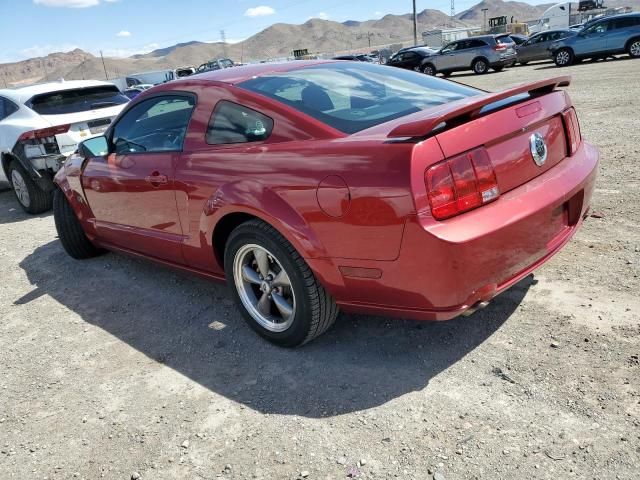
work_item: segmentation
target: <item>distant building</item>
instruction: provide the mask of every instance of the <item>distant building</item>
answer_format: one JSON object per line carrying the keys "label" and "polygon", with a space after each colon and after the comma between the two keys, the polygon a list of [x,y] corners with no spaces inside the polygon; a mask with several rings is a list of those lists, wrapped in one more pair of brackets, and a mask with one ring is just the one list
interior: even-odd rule
{"label": "distant building", "polygon": [[426,31],[422,33],[423,43],[427,46],[433,48],[439,48],[453,41],[466,38],[482,31],[480,27],[466,27],[464,28],[459,28],[441,29]]}

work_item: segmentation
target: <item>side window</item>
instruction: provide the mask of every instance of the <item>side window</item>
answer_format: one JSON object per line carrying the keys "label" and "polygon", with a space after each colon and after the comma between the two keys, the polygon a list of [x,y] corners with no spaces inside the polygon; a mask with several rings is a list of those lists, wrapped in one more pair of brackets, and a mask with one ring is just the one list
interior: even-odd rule
{"label": "side window", "polygon": [[632,17],[623,17],[625,18],[620,18],[614,21],[613,24],[613,28],[616,29],[623,29],[632,27],[636,25],[636,18]]}
{"label": "side window", "polygon": [[17,111],[18,107],[12,102],[4,98],[0,97],[0,121],[1,121],[8,117]]}
{"label": "side window", "polygon": [[206,136],[206,143],[213,145],[243,143],[262,141],[267,139],[270,135],[273,127],[273,120],[270,118],[252,109],[224,100],[218,103],[214,110],[210,120]]}
{"label": "side window", "polygon": [[447,45],[447,46],[442,49],[442,53],[449,53],[456,50],[457,46],[458,45],[454,42]]}
{"label": "side window", "polygon": [[127,112],[114,127],[112,139],[117,154],[143,153],[170,151],[181,151],[188,124],[195,104],[195,97],[187,95],[166,95],[151,98],[136,105]]}
{"label": "side window", "polygon": [[481,40],[472,40],[469,42],[471,48],[479,48],[487,46],[487,43]]}
{"label": "side window", "polygon": [[600,22],[588,28],[585,32],[585,34],[603,33],[607,32],[608,22]]}

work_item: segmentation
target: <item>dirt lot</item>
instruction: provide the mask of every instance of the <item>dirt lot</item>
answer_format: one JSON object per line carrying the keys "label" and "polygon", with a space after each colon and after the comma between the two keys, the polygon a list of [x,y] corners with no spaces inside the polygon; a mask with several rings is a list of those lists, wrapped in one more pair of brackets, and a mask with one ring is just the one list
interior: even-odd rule
{"label": "dirt lot", "polygon": [[543,63],[483,76],[456,75],[452,78],[488,89],[563,73],[575,75],[570,91],[579,112],[584,136],[601,148],[602,158],[593,207],[603,218],[589,218],[574,240],[547,265],[472,317],[443,323],[423,323],[343,315],[329,333],[302,349],[284,350],[271,346],[250,331],[231,302],[226,288],[113,254],[78,263],[66,256],[57,240],[52,215],[29,217],[19,210],[10,192],[0,193],[0,265],[3,285],[0,295],[0,479],[130,479],[281,479],[400,478],[404,479],[521,478],[607,478],[636,479],[640,477],[640,279],[640,105],[637,95],[640,61],[620,60],[584,64],[561,70]]}

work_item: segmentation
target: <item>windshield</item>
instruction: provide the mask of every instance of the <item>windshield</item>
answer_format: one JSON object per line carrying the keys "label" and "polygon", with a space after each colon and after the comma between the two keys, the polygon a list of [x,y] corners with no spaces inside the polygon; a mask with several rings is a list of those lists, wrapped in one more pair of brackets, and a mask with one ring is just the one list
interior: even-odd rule
{"label": "windshield", "polygon": [[367,63],[344,63],[323,64],[282,73],[272,73],[242,82],[239,86],[275,99],[313,117],[334,128],[345,133],[353,133],[413,113],[467,97],[480,94],[480,91],[455,83],[413,72]]}
{"label": "windshield", "polygon": [[121,93],[116,86],[104,85],[106,86],[99,86],[65,90],[40,94],[35,96],[28,101],[26,105],[37,113],[43,115],[55,115],[81,112],[105,108],[126,103],[130,100]]}

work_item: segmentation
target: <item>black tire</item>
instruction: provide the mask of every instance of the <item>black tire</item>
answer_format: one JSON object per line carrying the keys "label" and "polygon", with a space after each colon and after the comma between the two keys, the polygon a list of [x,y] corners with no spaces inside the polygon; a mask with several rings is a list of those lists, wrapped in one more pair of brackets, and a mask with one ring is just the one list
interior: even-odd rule
{"label": "black tire", "polygon": [[500,72],[504,70],[504,66],[495,66],[497,67],[493,67],[493,70],[497,72]]}
{"label": "black tire", "polygon": [[486,59],[481,58],[480,59],[476,59],[472,64],[472,70],[477,74],[485,74],[488,72],[489,68],[489,64]]}
{"label": "black tire", "polygon": [[553,57],[555,64],[559,67],[563,67],[568,66],[572,64],[575,58],[573,53],[570,49],[566,48],[562,48],[554,53]]}
{"label": "black tire", "polygon": [[76,215],[63,192],[60,189],[56,188],[53,195],[53,208],[55,224],[59,239],[64,249],[70,257],[77,259],[85,259],[97,256],[104,251],[95,246],[86,236]]}
{"label": "black tire", "polygon": [[637,38],[630,41],[627,47],[627,53],[633,58],[640,58],[640,38]]}
{"label": "black tire", "polygon": [[[295,347],[305,344],[326,331],[334,322],[338,313],[338,309],[333,299],[318,281],[304,259],[284,237],[270,225],[258,220],[252,220],[242,224],[232,231],[227,241],[224,256],[225,271],[229,288],[247,323],[260,335],[276,345],[284,347]],[[276,258],[289,277],[292,291],[296,300],[292,323],[284,331],[276,332],[266,328],[255,319],[242,302],[234,276],[234,262],[237,254],[241,256],[241,249],[251,244],[264,248]]]}
{"label": "black tire", "polygon": [[424,65],[423,64],[422,71],[423,73],[430,76],[435,76],[437,72],[435,67],[432,63],[428,63]]}
{"label": "black tire", "polygon": [[20,163],[16,160],[12,160],[8,169],[8,179],[11,185],[17,200],[22,209],[26,212],[32,214],[38,214],[50,210],[52,206],[52,193],[42,190],[36,183]]}

